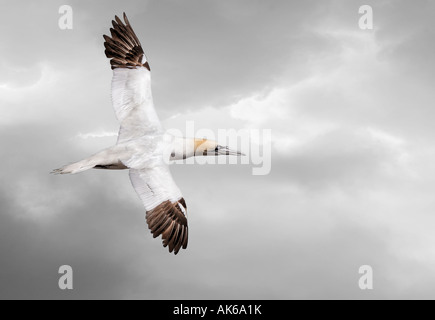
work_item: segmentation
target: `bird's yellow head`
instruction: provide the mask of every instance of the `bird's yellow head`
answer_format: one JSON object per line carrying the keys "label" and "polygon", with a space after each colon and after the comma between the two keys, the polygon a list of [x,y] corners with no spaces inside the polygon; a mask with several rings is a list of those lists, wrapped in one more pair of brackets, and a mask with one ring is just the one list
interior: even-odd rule
{"label": "bird's yellow head", "polygon": [[229,155],[234,155],[239,156],[244,155],[243,153],[229,149],[228,147],[219,145],[216,141],[205,139],[194,139],[194,142],[195,156],[206,156]]}

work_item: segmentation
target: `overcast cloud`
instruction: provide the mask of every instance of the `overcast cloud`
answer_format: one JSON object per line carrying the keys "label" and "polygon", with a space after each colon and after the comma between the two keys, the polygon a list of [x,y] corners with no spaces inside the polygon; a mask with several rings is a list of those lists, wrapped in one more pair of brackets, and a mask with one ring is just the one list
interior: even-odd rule
{"label": "overcast cloud", "polygon": [[[435,298],[435,206],[434,89],[435,75],[435,5],[433,1],[264,1],[162,1],[42,1],[1,1],[0,38],[0,141],[2,162],[0,196],[0,298],[242,299],[343,298]],[[118,125],[111,106],[110,93],[111,70],[103,52],[103,34],[107,34],[114,16],[126,12],[151,63],[154,104],[165,127],[185,131],[186,121],[194,121],[196,129],[272,129],[272,169],[268,176],[252,176],[252,165],[173,165],[171,171],[189,207],[189,248],[174,256],[162,248],[160,240],[152,238],[144,219],[145,211],[132,188],[126,172],[89,171],[73,176],[49,176],[50,170],[85,157],[116,142]],[[58,267],[67,264],[74,269],[74,289],[63,291],[58,288]],[[360,30],[358,8],[366,3],[373,7],[374,30]],[[73,30],[59,30],[59,5],[70,4],[74,13]],[[374,271],[374,290],[359,290],[359,266],[370,265]]]}

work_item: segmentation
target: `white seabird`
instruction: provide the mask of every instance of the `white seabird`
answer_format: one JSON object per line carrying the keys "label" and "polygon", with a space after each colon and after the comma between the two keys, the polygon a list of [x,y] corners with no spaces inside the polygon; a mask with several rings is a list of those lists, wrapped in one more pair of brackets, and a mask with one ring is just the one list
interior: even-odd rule
{"label": "white seabird", "polygon": [[146,220],[149,228],[154,238],[162,235],[163,247],[169,246],[169,252],[179,253],[180,248],[186,249],[188,242],[187,206],[179,189],[173,180],[168,165],[169,160],[176,160],[196,156],[243,155],[239,151],[234,151],[211,140],[176,137],[165,133],[154,108],[151,90],[150,67],[140,43],[124,12],[125,25],[116,15],[112,22],[111,37],[104,35],[105,56],[111,59],[110,63],[113,70],[112,87],[112,101],[115,112],[120,124],[118,139],[116,145],[103,150],[88,158],[52,171],[57,174],[73,174],[94,168],[99,169],[129,169],[131,183],[142,201],[146,211]]}

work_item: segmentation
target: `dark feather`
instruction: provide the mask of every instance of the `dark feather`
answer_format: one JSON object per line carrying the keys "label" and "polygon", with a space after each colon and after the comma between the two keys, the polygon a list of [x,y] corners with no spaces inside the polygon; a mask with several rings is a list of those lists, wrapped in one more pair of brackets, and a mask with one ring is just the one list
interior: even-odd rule
{"label": "dark feather", "polygon": [[186,209],[186,203],[182,197],[178,202],[173,203],[169,201],[165,201],[153,209],[146,212],[146,218],[148,226],[154,238],[161,235],[163,244],[164,247],[169,246],[169,252],[173,252],[177,254],[181,248],[186,249],[188,240],[188,229],[187,218],[179,206],[180,203]]}
{"label": "dark feather", "polygon": [[125,13],[123,15],[125,23],[117,16],[112,21],[113,28],[110,28],[111,37],[103,35],[104,39],[105,53],[106,57],[111,59],[110,63],[112,69],[121,68],[130,68],[144,67],[150,71],[150,67],[148,62],[142,63],[142,59],[145,55],[139,40],[129,22]]}

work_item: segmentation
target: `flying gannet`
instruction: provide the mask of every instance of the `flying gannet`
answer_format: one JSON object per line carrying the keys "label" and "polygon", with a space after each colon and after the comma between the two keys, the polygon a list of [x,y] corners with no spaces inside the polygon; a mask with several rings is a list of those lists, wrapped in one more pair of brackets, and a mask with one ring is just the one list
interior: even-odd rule
{"label": "flying gannet", "polygon": [[90,157],[54,170],[54,174],[74,174],[93,168],[115,170],[128,169],[131,182],[146,209],[146,220],[149,228],[154,238],[162,235],[163,247],[169,246],[169,252],[179,253],[180,248],[187,249],[188,240],[187,205],[179,189],[173,180],[168,165],[169,160],[178,160],[196,156],[243,155],[238,151],[234,151],[211,140],[203,139],[175,137],[164,132],[154,107],[151,90],[151,78],[150,67],[140,43],[124,12],[124,24],[117,15],[112,22],[111,37],[104,35],[105,56],[110,59],[111,68],[113,72],[112,85],[112,103],[117,117],[120,123],[120,127],[116,145],[103,150]]}

